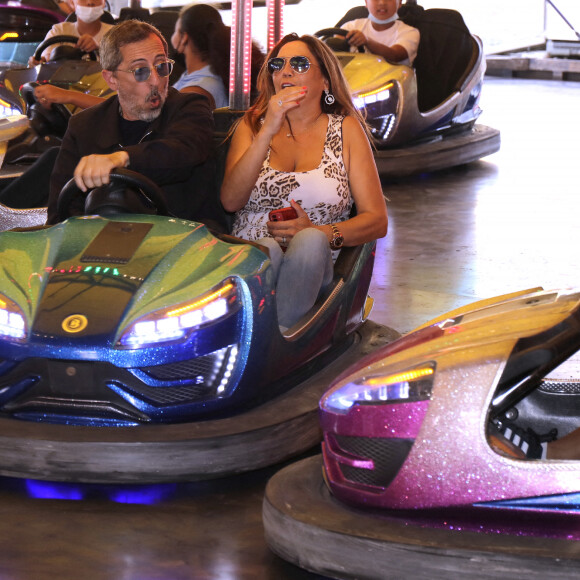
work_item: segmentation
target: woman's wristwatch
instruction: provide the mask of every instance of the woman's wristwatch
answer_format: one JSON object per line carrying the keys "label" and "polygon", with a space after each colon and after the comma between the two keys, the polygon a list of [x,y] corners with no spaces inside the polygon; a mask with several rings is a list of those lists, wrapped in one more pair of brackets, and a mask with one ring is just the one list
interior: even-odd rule
{"label": "woman's wristwatch", "polygon": [[330,224],[332,231],[332,238],[330,241],[330,248],[333,250],[338,250],[343,246],[344,242],[344,237],[335,224]]}

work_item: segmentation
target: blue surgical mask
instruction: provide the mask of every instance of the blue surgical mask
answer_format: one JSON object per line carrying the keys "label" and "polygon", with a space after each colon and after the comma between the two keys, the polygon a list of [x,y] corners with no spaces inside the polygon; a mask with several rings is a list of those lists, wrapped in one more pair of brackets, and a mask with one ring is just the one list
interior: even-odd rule
{"label": "blue surgical mask", "polygon": [[78,18],[84,22],[89,23],[93,22],[97,20],[103,15],[104,11],[104,5],[92,7],[84,6],[77,6],[75,10]]}

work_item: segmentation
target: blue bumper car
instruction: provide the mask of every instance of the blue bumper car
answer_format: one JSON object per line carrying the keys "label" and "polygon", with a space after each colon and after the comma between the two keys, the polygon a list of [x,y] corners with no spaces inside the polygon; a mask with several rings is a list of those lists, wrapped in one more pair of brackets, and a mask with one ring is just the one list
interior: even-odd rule
{"label": "blue bumper car", "polygon": [[[213,477],[272,464],[311,447],[320,440],[316,406],[327,382],[375,345],[392,339],[395,333],[365,320],[369,306],[367,295],[374,259],[374,244],[343,250],[336,264],[334,282],[305,317],[282,333],[277,322],[275,294],[268,253],[260,246],[233,237],[214,234],[203,224],[167,217],[162,196],[154,184],[126,169],[114,174],[111,196],[92,202],[91,215],[70,218],[52,227],[39,226],[0,232],[0,474],[77,481],[171,481]],[[68,199],[69,185],[60,196]]]}

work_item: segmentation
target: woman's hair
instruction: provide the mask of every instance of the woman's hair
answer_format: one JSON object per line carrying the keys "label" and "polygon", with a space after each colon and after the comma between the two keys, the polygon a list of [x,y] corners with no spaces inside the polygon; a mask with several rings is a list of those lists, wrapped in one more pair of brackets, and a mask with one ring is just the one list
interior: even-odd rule
{"label": "woman's hair", "polygon": [[120,49],[124,46],[145,40],[153,34],[159,37],[163,45],[166,56],[168,53],[168,46],[166,41],[161,32],[155,27],[147,23],[136,20],[126,20],[112,27],[104,36],[100,44],[99,51],[101,65],[104,70],[115,71],[121,63],[123,58]]}
{"label": "woman's hair", "polygon": [[257,81],[258,97],[255,103],[244,115],[244,119],[249,125],[253,133],[257,134],[261,127],[262,120],[268,107],[271,97],[275,94],[275,90],[271,73],[268,70],[267,61],[277,56],[283,46],[291,42],[300,41],[307,45],[329,86],[329,91],[335,98],[334,103],[329,105],[325,101],[325,94],[321,94],[321,108],[324,113],[348,115],[357,119],[370,138],[370,133],[363,117],[359,110],[354,106],[348,85],[339,62],[332,50],[323,42],[314,36],[307,35],[299,36],[294,32],[283,37],[270,52],[260,70]]}
{"label": "woman's hair", "polygon": [[[181,33],[186,34],[196,47],[204,61],[208,62],[212,72],[221,78],[227,91],[229,85],[230,67],[231,29],[223,23],[220,13],[214,7],[204,4],[192,4],[183,8],[180,12],[178,26]],[[252,43],[252,86],[256,87],[256,78],[264,59],[264,55],[257,45]]]}

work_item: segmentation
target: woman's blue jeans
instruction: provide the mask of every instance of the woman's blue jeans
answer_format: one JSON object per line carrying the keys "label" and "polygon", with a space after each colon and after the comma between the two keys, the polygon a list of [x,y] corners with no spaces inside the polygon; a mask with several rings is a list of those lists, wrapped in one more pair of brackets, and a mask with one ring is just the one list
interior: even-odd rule
{"label": "woman's blue jeans", "polygon": [[266,246],[270,252],[270,257],[276,280],[276,286],[278,321],[280,326],[287,328],[294,324],[314,305],[320,292],[333,280],[333,264],[332,255],[327,237],[322,231],[314,228],[307,228],[297,233],[291,240],[285,253],[273,238],[265,238],[258,240],[259,244]]}

